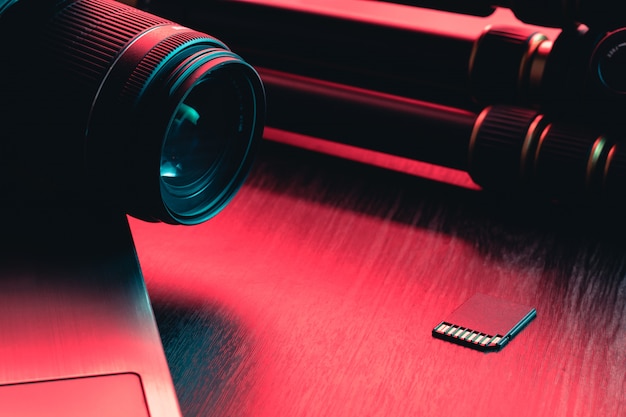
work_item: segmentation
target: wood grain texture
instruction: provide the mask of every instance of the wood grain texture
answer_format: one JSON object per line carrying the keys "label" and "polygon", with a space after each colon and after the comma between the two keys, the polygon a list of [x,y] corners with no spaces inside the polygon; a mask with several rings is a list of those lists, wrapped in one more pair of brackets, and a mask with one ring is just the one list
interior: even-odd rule
{"label": "wood grain texture", "polygon": [[[205,224],[188,228],[131,221],[131,226],[183,410],[185,416],[434,416],[501,414],[512,416],[626,416],[626,254],[621,226],[610,226],[609,214],[594,218],[588,212],[504,198],[266,142],[248,183],[225,211]],[[476,291],[536,307],[539,316],[499,353],[485,354],[432,338],[430,330]]]}

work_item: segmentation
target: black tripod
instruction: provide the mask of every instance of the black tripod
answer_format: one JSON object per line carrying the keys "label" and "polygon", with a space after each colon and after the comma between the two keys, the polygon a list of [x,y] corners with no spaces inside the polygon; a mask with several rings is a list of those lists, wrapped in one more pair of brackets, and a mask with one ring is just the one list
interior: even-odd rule
{"label": "black tripod", "polygon": [[[158,13],[168,13],[186,24],[208,30],[238,50],[258,68],[267,89],[268,126],[465,170],[483,187],[508,191],[529,190],[551,198],[619,204],[626,179],[626,152],[622,137],[626,131],[622,116],[626,111],[626,30],[603,2],[550,2],[539,7],[536,1],[476,2],[470,7],[464,2],[412,1],[413,8],[380,2],[345,2],[343,7],[267,0],[184,1],[154,0],[143,5]],[[518,18],[544,28],[517,21],[505,26],[489,23],[489,18],[443,14],[424,8],[431,7],[482,16],[489,16],[497,5],[510,7]],[[409,26],[384,17],[387,10],[411,14],[415,23]],[[482,29],[458,32],[459,18]],[[434,14],[445,17],[432,24]]]}

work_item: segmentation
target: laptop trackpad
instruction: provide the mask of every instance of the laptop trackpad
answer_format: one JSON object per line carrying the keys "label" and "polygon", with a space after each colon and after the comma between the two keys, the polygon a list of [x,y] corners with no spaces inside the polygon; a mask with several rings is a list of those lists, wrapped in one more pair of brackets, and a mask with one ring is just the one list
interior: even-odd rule
{"label": "laptop trackpad", "polygon": [[126,373],[122,374],[85,377],[9,385],[0,385],[0,416],[25,417],[129,417],[149,417],[148,411],[140,378],[137,374]]}

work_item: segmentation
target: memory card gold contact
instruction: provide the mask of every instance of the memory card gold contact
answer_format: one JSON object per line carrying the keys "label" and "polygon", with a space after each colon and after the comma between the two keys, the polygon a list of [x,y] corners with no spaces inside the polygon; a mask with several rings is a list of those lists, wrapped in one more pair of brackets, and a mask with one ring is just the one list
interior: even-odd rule
{"label": "memory card gold contact", "polygon": [[483,294],[476,294],[458,308],[432,330],[432,336],[444,340],[482,351],[496,351],[501,349],[531,321],[537,316],[535,308],[511,302]]}

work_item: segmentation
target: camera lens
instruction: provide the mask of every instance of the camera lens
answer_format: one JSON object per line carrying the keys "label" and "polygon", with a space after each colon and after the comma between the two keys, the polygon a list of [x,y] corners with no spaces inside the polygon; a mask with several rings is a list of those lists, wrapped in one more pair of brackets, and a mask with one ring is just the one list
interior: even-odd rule
{"label": "camera lens", "polygon": [[[116,193],[122,187],[126,192],[124,196],[130,214],[147,220],[156,219],[170,223],[193,224],[204,221],[216,214],[230,201],[243,182],[249,170],[262,133],[264,113],[264,94],[261,82],[255,70],[215,40],[193,31],[172,26],[159,28],[159,41],[155,46],[149,38],[145,45],[137,41],[135,48],[141,52],[141,63],[134,65],[120,66],[120,74],[112,73],[106,89],[93,108],[91,116],[89,154],[99,176],[109,193]],[[107,162],[115,158],[121,163],[114,168]],[[121,125],[107,123],[108,120],[119,120]],[[115,154],[120,148],[125,150],[122,155]],[[116,100],[110,93],[119,94]]]}
{"label": "camera lens", "polygon": [[217,210],[223,206],[238,186],[244,173],[250,150],[248,139],[254,127],[249,123],[256,111],[254,98],[250,93],[251,89],[245,75],[236,73],[212,74],[192,88],[178,106],[169,124],[162,148],[160,169],[162,198],[165,205],[171,213],[182,219],[192,217],[197,214],[199,207],[213,207]]}
{"label": "camera lens", "polygon": [[[58,200],[93,199],[113,205],[138,218],[177,224],[198,224],[217,214],[233,197],[248,173],[262,134],[265,103],[263,86],[256,71],[220,41],[208,35],[112,0],[5,0],[0,5],[0,46],[11,65],[1,67],[2,107],[8,111],[0,117],[6,128],[2,146],[17,157],[11,163],[19,199],[55,196]],[[3,190],[12,185],[6,181],[0,185]]]}

